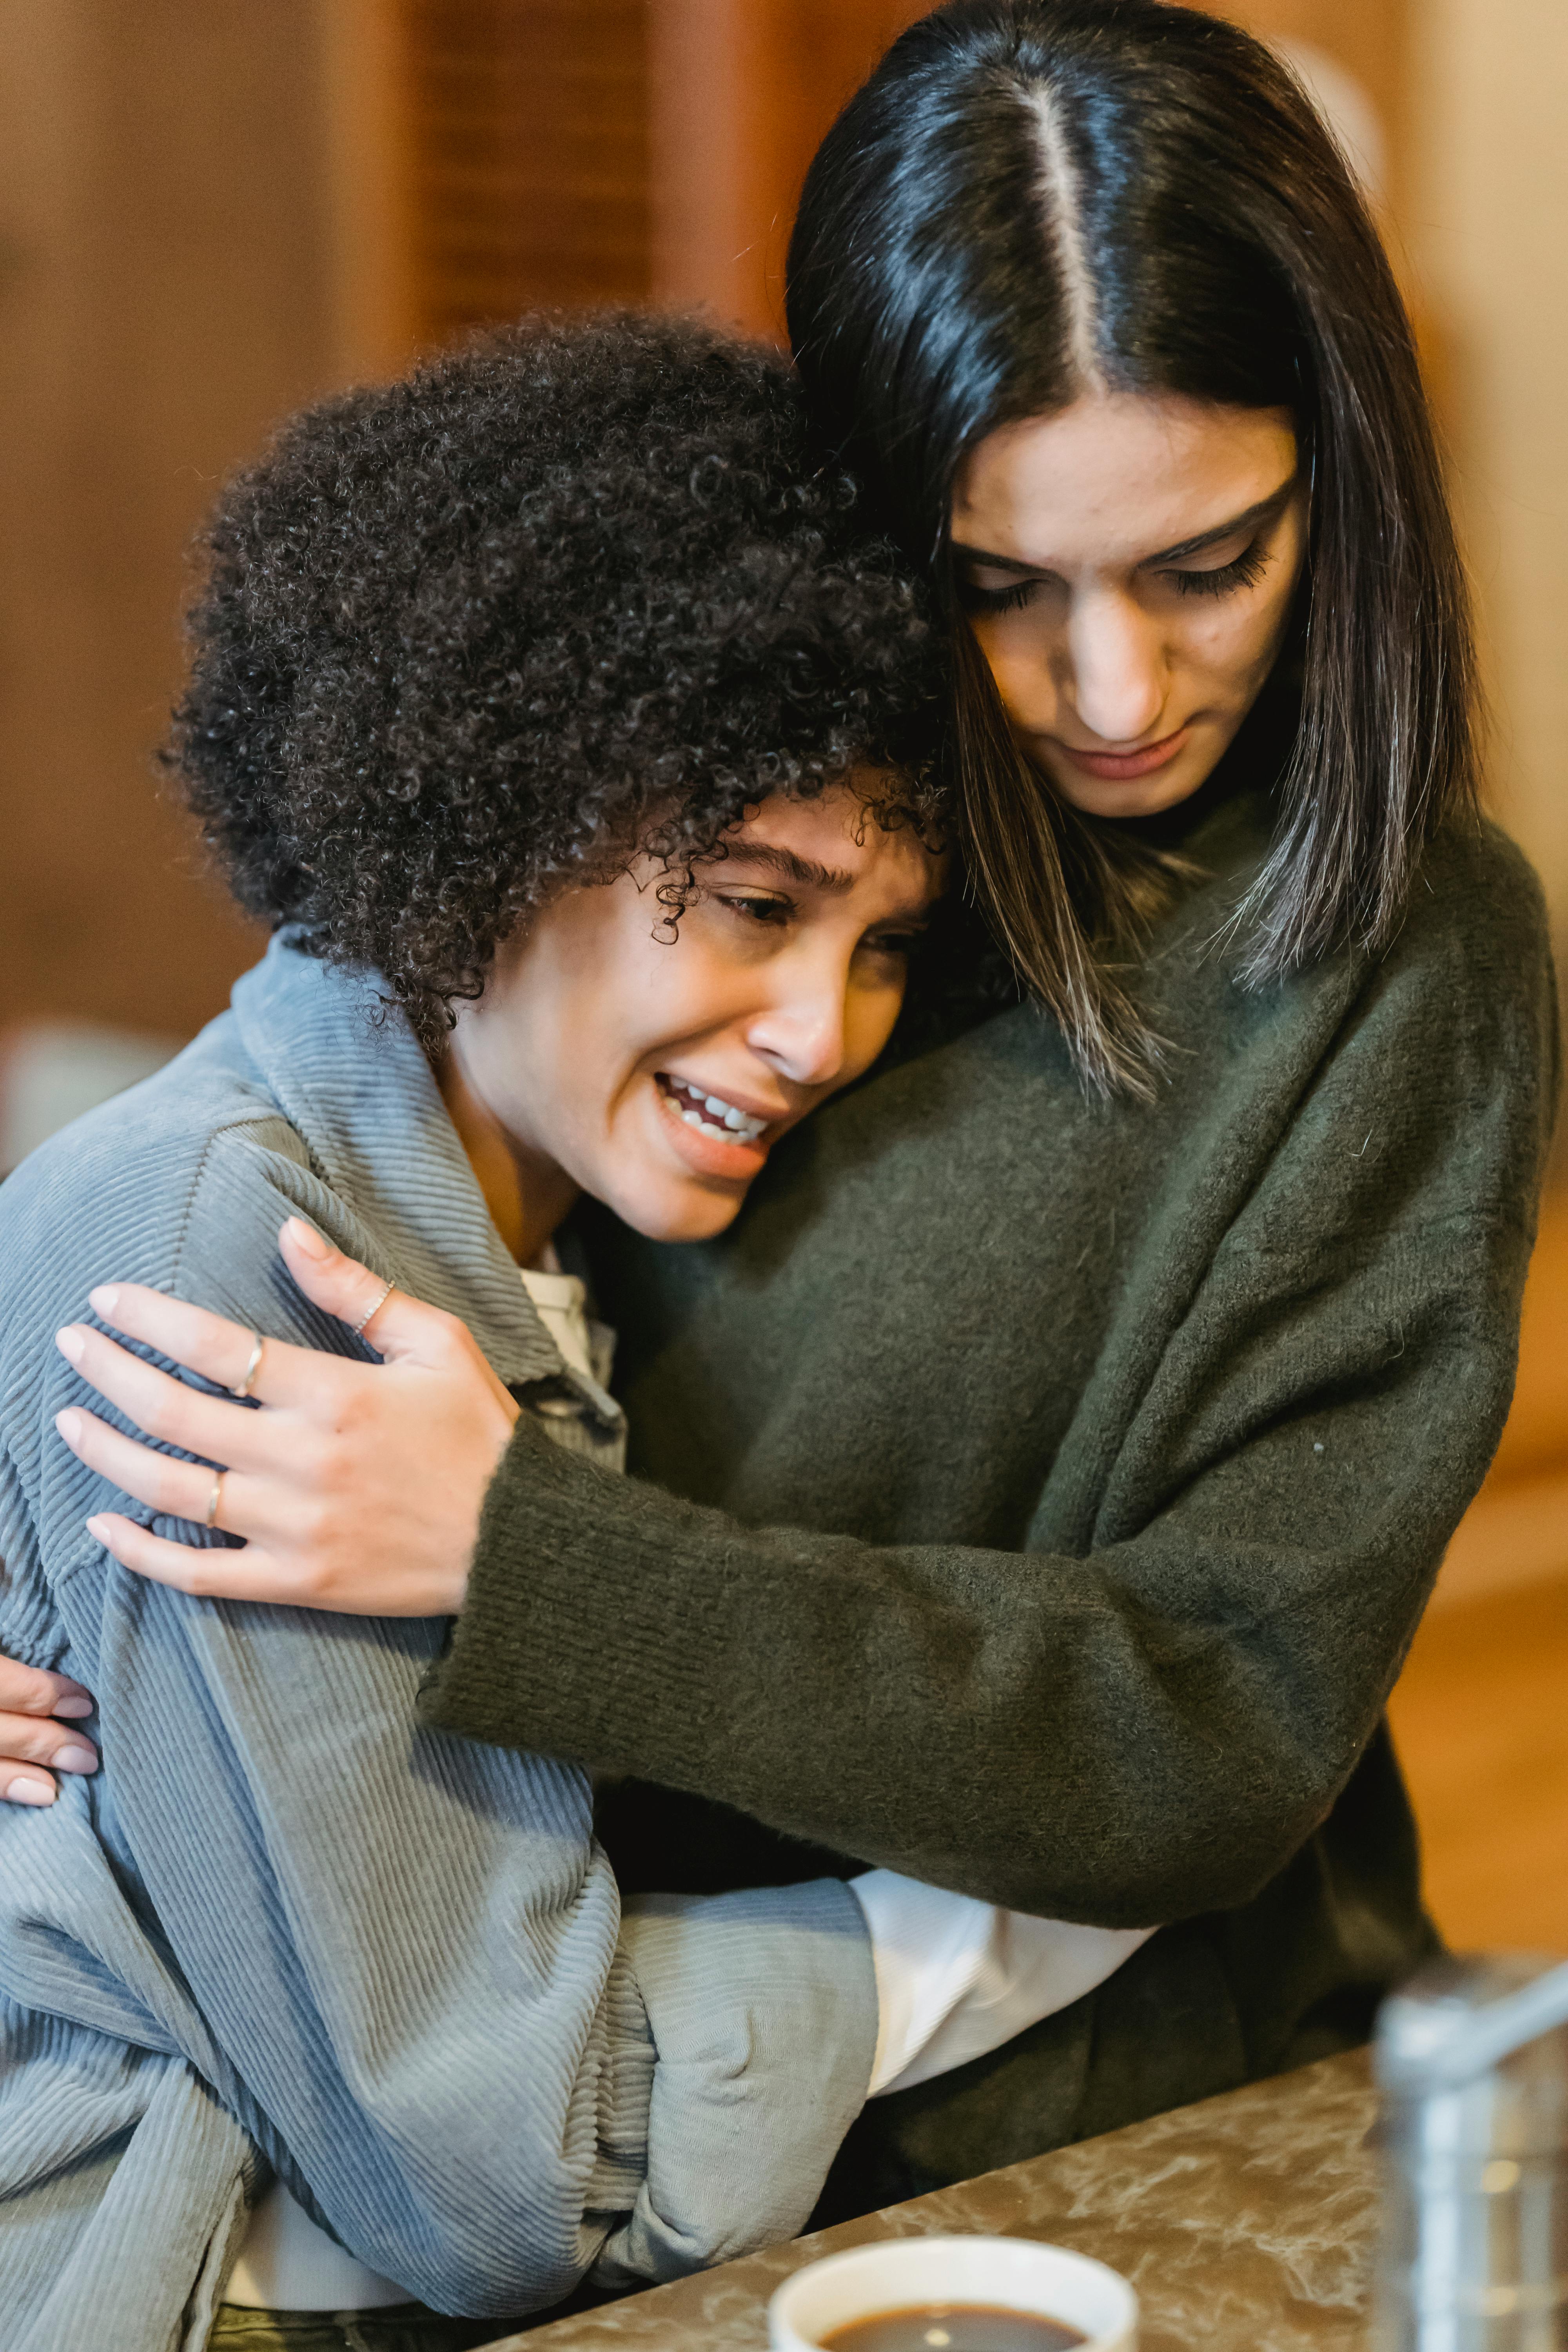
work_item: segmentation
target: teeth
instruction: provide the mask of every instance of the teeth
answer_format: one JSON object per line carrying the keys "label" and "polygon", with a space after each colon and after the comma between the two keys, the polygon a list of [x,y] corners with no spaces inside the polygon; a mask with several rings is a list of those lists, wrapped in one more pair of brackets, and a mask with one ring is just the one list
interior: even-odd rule
{"label": "teeth", "polygon": [[668,1080],[682,1119],[713,1139],[729,1142],[752,1142],[761,1136],[769,1122],[742,1112],[720,1097],[712,1096],[683,1081]]}

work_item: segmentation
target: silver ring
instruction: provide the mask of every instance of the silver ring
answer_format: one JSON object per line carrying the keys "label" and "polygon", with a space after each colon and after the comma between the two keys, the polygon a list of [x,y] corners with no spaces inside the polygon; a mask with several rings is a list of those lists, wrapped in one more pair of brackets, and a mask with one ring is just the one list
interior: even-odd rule
{"label": "silver ring", "polygon": [[254,1381],[261,1365],[266,1341],[261,1334],[254,1334],[251,1352],[241,1381],[230,1391],[237,1400],[244,1401],[249,1397]]}
{"label": "silver ring", "polygon": [[391,1280],[387,1280],[372,1307],[353,1328],[353,1334],[357,1338],[362,1337],[369,1321],[378,1313],[395,1286]]}
{"label": "silver ring", "polygon": [[215,1475],[204,1525],[209,1531],[216,1528],[220,1501],[222,1483],[226,1473],[219,1470]]}

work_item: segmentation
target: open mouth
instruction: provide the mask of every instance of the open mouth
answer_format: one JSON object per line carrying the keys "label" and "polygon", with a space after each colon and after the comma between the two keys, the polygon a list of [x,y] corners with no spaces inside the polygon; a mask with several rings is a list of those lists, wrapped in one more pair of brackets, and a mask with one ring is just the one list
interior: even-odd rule
{"label": "open mouth", "polygon": [[771,1122],[748,1114],[724,1099],[662,1072],[657,1074],[657,1084],[675,1112],[684,1122],[710,1139],[731,1145],[755,1146]]}

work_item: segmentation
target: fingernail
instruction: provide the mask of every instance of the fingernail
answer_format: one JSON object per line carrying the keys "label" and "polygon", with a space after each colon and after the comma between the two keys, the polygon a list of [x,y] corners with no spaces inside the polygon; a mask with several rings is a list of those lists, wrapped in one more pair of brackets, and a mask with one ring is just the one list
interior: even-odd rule
{"label": "fingernail", "polygon": [[82,1433],[83,1415],[75,1409],[68,1407],[56,1415],[55,1423],[58,1432],[67,1444],[74,1451],[79,1448]]}
{"label": "fingernail", "polygon": [[84,1352],[85,1336],[80,1328],[76,1326],[67,1326],[56,1333],[56,1343],[60,1351],[73,1363],[79,1362]]}
{"label": "fingernail", "polygon": [[107,1517],[100,1516],[88,1517],[85,1523],[88,1532],[100,1544],[108,1548],[109,1542],[109,1526]]}
{"label": "fingernail", "polygon": [[89,1302],[98,1315],[106,1321],[112,1321],[117,1309],[119,1299],[118,1286],[100,1286],[89,1291]]}
{"label": "fingernail", "polygon": [[53,1714],[59,1718],[83,1718],[92,1715],[94,1703],[90,1698],[84,1696],[67,1696],[60,1699],[52,1709]]}
{"label": "fingernail", "polygon": [[9,1801],[33,1806],[46,1806],[54,1802],[56,1791],[52,1782],[31,1775],[16,1775],[10,1782],[5,1793]]}
{"label": "fingernail", "polygon": [[295,1217],[288,1220],[288,1229],[295,1244],[302,1254],[320,1261],[325,1261],[332,1253],[331,1245],[312,1227],[300,1218]]}
{"label": "fingernail", "polygon": [[99,1759],[92,1748],[85,1745],[69,1742],[57,1750],[52,1760],[57,1769],[75,1773],[91,1773],[97,1771]]}

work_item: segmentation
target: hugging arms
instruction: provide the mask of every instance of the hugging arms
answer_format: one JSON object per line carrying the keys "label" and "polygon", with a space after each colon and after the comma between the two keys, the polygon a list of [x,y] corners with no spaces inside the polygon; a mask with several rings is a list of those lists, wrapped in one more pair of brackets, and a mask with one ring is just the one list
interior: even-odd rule
{"label": "hugging arms", "polygon": [[[160,2347],[189,2304],[355,2308],[410,2296],[430,2310],[504,2315],[558,2299],[589,2269],[602,2285],[660,2276],[800,2227],[871,2084],[954,2062],[933,2045],[967,2000],[969,2056],[1094,1979],[1142,1938],[1018,1921],[1001,2004],[984,1970],[986,1906],[915,1889],[928,1969],[900,2015],[911,1959],[898,1889],[857,1894],[835,1871],[749,1891],[663,1892],[621,1910],[580,1769],[418,1727],[415,1700],[441,1638],[426,1605],[342,1627],[300,1612],[206,1606],[126,1574],[87,1523],[108,1491],[83,1449],[60,1478],[56,1440],[82,1423],[87,1358],[49,1328],[114,1265],[158,1291],[195,1291],[259,1336],[236,1405],[182,1392],[190,1410],[265,1424],[290,1342],[363,1356],[374,1312],[334,1325],[276,1252],[287,1212],[462,1320],[495,1413],[605,1478],[621,1466],[625,1421],[605,1385],[611,1341],[552,1250],[564,1209],[587,1192],[671,1238],[722,1231],[776,1142],[881,1053],[944,879],[938,787],[922,772],[928,633],[899,561],[832,478],[801,492],[799,396],[781,366],[693,330],[625,324],[523,329],[297,422],[219,509],[180,732],[181,756],[244,894],[276,892],[309,861],[310,921],[287,919],[223,1016],[159,1077],[58,1137],[5,1188],[7,1360],[1,1643],[26,1664],[82,1677],[99,1703],[107,1772],[55,1809],[7,1813],[0,1944],[14,2160],[0,2200],[0,2283],[26,2352],[69,2344],[114,2273],[129,2309],[123,2341]],[[377,667],[424,630],[432,577],[469,636],[458,674],[494,740],[468,754],[511,770],[503,823],[458,794],[397,824],[383,784],[428,701],[432,775],[448,754],[454,656],[441,646],[385,712]],[[658,520],[662,563],[647,627],[676,683],[661,725],[645,686],[648,645],[599,610],[616,579],[595,492],[624,491],[634,541]],[[596,719],[617,751],[518,727],[536,681],[589,625],[608,632]],[[211,1458],[153,1524],[221,1549],[247,1490]],[[268,2166],[318,2282],[268,2265],[247,2218]],[[300,507],[336,520],[318,568],[292,554],[281,606],[275,576]],[[467,950],[486,976],[445,1027],[447,959]],[[598,468],[552,457],[597,397]],[[378,520],[389,482],[398,486],[400,574]],[[537,869],[571,850],[585,878],[545,887]],[[450,904],[488,858],[493,904]],[[493,458],[497,411],[510,403],[512,454]],[[249,798],[258,760],[268,762],[266,824]],[[593,560],[571,538],[580,510],[593,520]],[[299,650],[313,595],[331,615]],[[371,542],[353,603],[353,532]],[[444,470],[422,478],[436,419]]]}
{"label": "hugging arms", "polygon": [[[405,1004],[458,1004],[442,1100],[511,1257],[527,1265],[531,1211],[575,1171],[577,1259],[618,1328],[634,1477],[607,1480],[526,1413],[506,1433],[485,1373],[461,1345],[434,1375],[432,1426],[472,1431],[450,1483],[405,1413],[413,1363],[357,1366],[353,1431],[303,1385],[289,1407],[317,1443],[265,1500],[237,1451],[216,1516],[258,1549],[211,1556],[237,1591],[353,1610],[463,1605],[416,1704],[425,1725],[616,1772],[599,1820],[622,1886],[700,1891],[816,1884],[872,1864],[1020,1910],[1159,1932],[1093,1990],[958,2072],[868,2105],[837,2159],[828,2210],[857,2210],[1349,2043],[1426,1945],[1411,1816],[1380,1713],[1444,1548],[1500,1430],[1556,1075],[1553,998],[1539,895],[1518,854],[1478,819],[1467,608],[1407,323],[1365,208],[1300,91],[1243,35],[1176,7],[976,0],[911,29],[828,139],[809,179],[791,259],[790,324],[815,435],[840,457],[927,576],[938,763],[856,731],[786,747],[778,806],[868,750],[926,853],[951,837],[1028,1003],[981,956],[909,1020],[887,1059],[823,1066],[806,988],[736,1057],[679,1026],[626,1063],[637,1188],[675,1150],[689,1181],[734,1194],[750,1138],[768,1143],[734,1228],[653,1223],[596,1152],[614,1118],[548,1154],[489,1038],[509,976],[500,915],[540,904],[586,843],[556,834],[501,909],[478,840],[465,845],[487,933],[397,919],[342,939]],[[383,834],[418,848],[447,768],[389,740],[385,792],[342,910],[324,908],[322,840],[355,797],[331,740],[331,698],[307,698],[297,751],[321,819],[252,902],[322,920],[410,887]],[[797,871],[684,897],[680,830],[657,838],[686,957],[712,919],[777,933],[760,966],[841,936],[838,1004],[864,1014],[910,944],[910,898],[840,936]],[[538,789],[525,732],[486,740],[483,697],[465,703],[456,808],[484,828]],[[102,1531],[134,1568],[195,1580],[125,1525],[156,1517],[159,1469],[104,1451],[79,1389],[65,1436],[131,1496]],[[702,607],[706,642],[758,603],[786,621],[798,581],[765,562]],[[572,714],[605,774],[638,759],[579,660]],[[909,683],[894,575],[874,563],[891,688]],[[283,682],[264,674],[222,701],[265,740]],[[162,1414],[97,1333],[91,1369],[121,1407]],[[584,570],[626,486],[562,524]],[[752,795],[728,740],[710,761],[731,831]],[[650,657],[639,725],[679,691],[679,667]],[[520,1067],[548,1072],[566,1029],[534,1029]],[[468,647],[455,611],[421,608],[421,635]],[[304,1318],[299,1335],[338,1349],[357,1317]],[[134,1258],[89,1269],[120,1286],[150,1278]],[[820,649],[792,642],[781,676],[811,675]],[[529,710],[563,704],[559,667]],[[957,806],[918,787],[960,778]],[[438,1300],[427,1265],[402,1286]]]}

